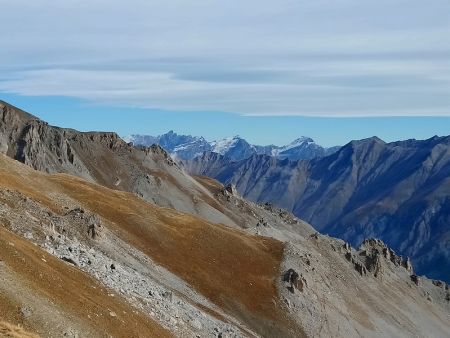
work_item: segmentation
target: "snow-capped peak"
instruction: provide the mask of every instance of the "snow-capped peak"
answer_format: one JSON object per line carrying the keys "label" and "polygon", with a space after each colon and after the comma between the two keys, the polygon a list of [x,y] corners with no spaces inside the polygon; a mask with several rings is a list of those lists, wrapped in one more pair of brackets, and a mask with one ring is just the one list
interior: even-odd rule
{"label": "snow-capped peak", "polygon": [[300,137],[289,144],[284,146],[274,146],[276,145],[264,146],[252,145],[238,135],[209,142],[202,137],[186,135],[179,135],[172,130],[167,133],[156,137],[141,135],[133,135],[124,138],[127,142],[131,141],[136,144],[149,145],[156,143],[160,145],[175,157],[186,160],[194,158],[206,152],[213,152],[227,157],[233,160],[240,160],[248,158],[254,155],[269,155],[281,158],[288,158],[293,160],[304,159],[308,159],[326,155],[333,152],[338,148],[326,149],[316,144],[313,139],[306,137]]}
{"label": "snow-capped peak", "polygon": [[290,148],[305,144],[308,145],[315,143],[314,140],[308,137],[303,136],[295,140],[285,147],[286,148],[290,147]]}
{"label": "snow-capped peak", "polygon": [[230,137],[210,142],[211,148],[212,146],[212,151],[220,154],[223,155],[231,148],[235,146],[240,139],[240,137],[238,136],[233,136],[235,137]]}

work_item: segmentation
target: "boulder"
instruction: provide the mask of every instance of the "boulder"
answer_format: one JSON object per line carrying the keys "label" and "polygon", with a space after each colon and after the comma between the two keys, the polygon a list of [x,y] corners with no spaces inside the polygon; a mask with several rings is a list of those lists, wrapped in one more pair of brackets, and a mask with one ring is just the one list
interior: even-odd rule
{"label": "boulder", "polygon": [[228,184],[228,185],[224,187],[224,191],[229,194],[234,195],[236,195],[237,194],[235,186],[231,184]]}
{"label": "boulder", "polygon": [[283,281],[288,284],[288,290],[293,293],[295,293],[295,289],[297,289],[303,292],[304,282],[300,279],[300,275],[292,268],[288,270],[283,274]]}
{"label": "boulder", "polygon": [[421,278],[418,276],[413,274],[413,275],[410,276],[412,282],[416,284],[418,287],[420,284]]}

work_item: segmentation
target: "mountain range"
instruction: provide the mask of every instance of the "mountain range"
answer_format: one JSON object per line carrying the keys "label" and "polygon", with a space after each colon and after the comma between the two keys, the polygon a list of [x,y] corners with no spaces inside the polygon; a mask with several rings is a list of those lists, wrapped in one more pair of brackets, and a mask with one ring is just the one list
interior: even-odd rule
{"label": "mountain range", "polygon": [[436,137],[426,140],[411,140],[389,143],[373,138],[350,142],[332,155],[307,161],[290,161],[259,155],[237,162],[217,154],[207,154],[185,163],[191,173],[213,177],[226,184],[235,184],[239,192],[248,199],[261,203],[269,202],[286,209],[313,225],[317,230],[343,239],[356,246],[366,238],[375,237],[381,239],[403,255],[411,257],[418,272],[450,282],[450,137]]}
{"label": "mountain range", "polygon": [[170,130],[168,133],[156,137],[143,135],[132,135],[124,138],[129,142],[138,145],[150,146],[154,144],[158,144],[167,151],[175,158],[182,160],[190,160],[201,155],[206,152],[214,152],[236,161],[246,159],[254,155],[270,155],[282,159],[287,158],[292,160],[309,159],[326,156],[333,153],[339,149],[338,147],[325,148],[317,144],[310,137],[301,137],[284,146],[267,145],[269,146],[252,145],[244,139],[238,136],[208,142],[205,138],[187,135],[179,135]]}
{"label": "mountain range", "polygon": [[[380,239],[366,239],[355,248],[343,240],[321,234],[309,224],[271,203],[254,203],[243,198],[233,185],[224,185],[209,177],[188,174],[186,166],[173,160],[161,146],[133,146],[111,132],[84,132],[52,126],[36,117],[0,100],[0,281],[0,334],[23,337],[218,337],[446,337],[449,331],[450,296],[448,283],[417,275],[409,259],[400,256]],[[328,187],[322,187],[320,194],[334,188],[332,174],[346,179],[347,161],[353,156],[347,145],[333,155],[308,161],[292,161],[259,154],[237,162],[216,153],[205,153],[201,156],[215,156],[218,164],[224,159],[231,173],[245,162],[265,160],[261,172],[284,166],[288,169],[322,163],[321,178],[328,167]],[[273,179],[288,187],[283,172],[274,173]],[[365,170],[355,170],[347,180],[364,176]],[[329,203],[341,203],[327,199],[318,204],[318,213]],[[251,179],[251,169],[242,173],[243,181]],[[442,172],[441,162],[436,161],[432,170]],[[379,155],[365,156],[365,163]],[[305,191],[313,191],[312,182]]]}

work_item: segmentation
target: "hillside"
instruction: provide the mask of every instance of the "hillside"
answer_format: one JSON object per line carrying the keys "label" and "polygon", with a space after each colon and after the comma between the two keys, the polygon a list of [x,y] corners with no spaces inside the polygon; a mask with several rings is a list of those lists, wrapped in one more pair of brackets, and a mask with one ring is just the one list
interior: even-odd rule
{"label": "hillside", "polygon": [[71,174],[113,189],[131,192],[157,205],[172,208],[201,217],[215,223],[222,223],[237,227],[244,227],[256,224],[259,220],[258,216],[248,216],[239,212],[235,206],[222,206],[208,189],[181,169],[160,146],[142,147],[135,147],[123,141],[117,134],[108,132],[82,132],[50,126],[45,122],[6,103],[0,103],[0,152],[37,170],[49,173],[64,173]]}
{"label": "hillside", "polygon": [[[408,260],[401,257],[379,240],[367,240],[361,247],[353,248],[343,241],[317,233],[307,224],[286,211],[269,204],[258,205],[242,198],[233,186],[224,186],[212,179],[202,176],[190,177],[159,148],[134,148],[118,140],[119,147],[105,145],[103,133],[83,133],[49,126],[9,106],[6,117],[25,124],[23,130],[1,123],[4,135],[16,135],[27,155],[22,163],[13,159],[18,152],[11,136],[6,137],[6,155],[0,153],[0,281],[0,321],[23,327],[25,331],[44,337],[64,336],[71,337],[83,336],[152,337],[165,336],[188,337],[376,337],[445,336],[449,333],[450,294],[446,283],[416,276]],[[157,172],[163,187],[174,187],[160,192],[165,197],[149,201],[148,196],[124,189],[134,185],[108,185],[112,166],[103,165],[107,160],[121,168],[127,159],[137,161],[142,155],[146,164],[132,175],[153,176]],[[181,211],[165,205],[173,194],[175,201],[181,196],[213,210],[229,223],[222,224],[202,216],[201,208]],[[58,144],[44,135],[64,136],[64,144],[79,145],[76,163],[84,163],[87,171],[76,171],[76,166],[66,165]],[[41,130],[30,139],[23,137],[36,122]],[[118,178],[126,179],[131,174],[124,174]],[[51,162],[52,155],[59,161]]]}
{"label": "hillside", "polygon": [[366,238],[374,237],[382,239],[400,253],[411,258],[418,272],[439,279],[450,281],[450,230],[448,226],[450,219],[450,137],[436,137],[423,141],[412,140],[388,143],[376,138],[350,142],[334,154],[324,158],[307,161],[296,161],[280,160],[263,156],[256,156],[244,161],[233,162],[223,157],[206,155],[185,165],[191,172],[216,178],[222,182],[235,184],[239,192],[248,199],[259,202],[272,202],[312,224],[316,229],[358,245]]}
{"label": "hillside", "polygon": [[[5,319],[45,336],[50,332],[58,332],[69,325],[76,332],[90,332],[90,336],[97,336],[98,332],[135,328],[139,330],[158,330],[154,320],[179,337],[201,332],[210,335],[219,332],[240,336],[284,337],[332,331],[339,327],[343,336],[353,336],[362,331],[374,336],[391,332],[398,336],[408,336],[408,332],[435,332],[437,337],[449,329],[444,319],[449,310],[445,300],[445,283],[438,286],[425,279],[416,284],[409,278],[410,271],[394,253],[378,260],[379,267],[373,271],[374,263],[360,261],[361,252],[384,252],[383,243],[369,242],[359,251],[352,250],[343,242],[318,235],[300,236],[286,243],[267,237],[257,236],[220,225],[215,225],[189,215],[150,204],[132,194],[109,189],[65,174],[50,175],[37,172],[1,155],[0,160],[1,224],[1,242],[2,277],[15,283],[2,283],[2,298],[12,310],[6,312]],[[128,305],[144,311],[149,327],[128,323],[136,319],[128,315],[132,310],[119,307],[121,298],[128,299]],[[291,285],[282,281],[289,268],[301,272],[300,279],[292,284],[297,290],[290,293]],[[54,314],[62,308],[67,314],[63,325],[47,326],[61,319]],[[98,321],[91,323],[73,313],[81,309]],[[89,291],[89,299],[99,305],[91,310],[82,295]],[[392,322],[390,318],[400,318],[400,322]]]}

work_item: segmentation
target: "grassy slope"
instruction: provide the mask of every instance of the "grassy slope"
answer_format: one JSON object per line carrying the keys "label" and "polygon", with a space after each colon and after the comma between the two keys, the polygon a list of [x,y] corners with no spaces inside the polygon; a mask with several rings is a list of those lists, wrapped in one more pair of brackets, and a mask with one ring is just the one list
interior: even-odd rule
{"label": "grassy slope", "polygon": [[109,222],[118,235],[188,282],[195,288],[229,313],[241,319],[262,335],[288,336],[292,324],[286,319],[280,306],[276,301],[278,297],[274,279],[279,278],[279,268],[283,253],[283,244],[273,239],[251,236],[243,232],[220,225],[214,225],[198,218],[168,209],[160,208],[148,203],[132,194],[108,189],[65,174],[49,175],[34,171],[27,167],[5,157],[0,156],[0,186],[17,190],[48,206],[56,212],[63,213],[58,207],[57,201],[51,200],[49,193],[56,193],[66,195],[80,202],[83,206],[100,215]]}
{"label": "grassy slope", "polygon": [[[110,335],[120,337],[140,337],[144,336],[165,337],[171,336],[160,325],[151,320],[143,314],[137,311],[119,297],[108,297],[108,290],[80,271],[48,254],[36,246],[1,227],[0,228],[0,261],[8,268],[0,270],[0,276],[15,280],[15,290],[7,290],[15,293],[16,299],[21,299],[22,290],[29,290],[39,299],[44,299],[50,301],[56,313],[63,312],[68,322],[62,325],[70,325],[71,319],[81,323],[85,330],[98,336]],[[7,310],[0,312],[0,317],[16,324],[23,324],[23,319],[19,315],[19,303],[4,296],[0,298],[0,308]],[[51,321],[52,311],[35,304],[39,317],[43,318],[45,322],[35,323],[35,327],[29,328],[38,332],[46,330],[46,321]],[[110,316],[113,311],[117,316]]]}

